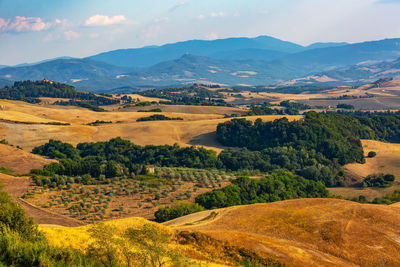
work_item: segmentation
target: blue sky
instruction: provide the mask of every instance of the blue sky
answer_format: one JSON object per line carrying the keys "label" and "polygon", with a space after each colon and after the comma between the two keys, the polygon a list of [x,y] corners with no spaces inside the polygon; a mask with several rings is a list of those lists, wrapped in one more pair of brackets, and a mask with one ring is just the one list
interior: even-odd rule
{"label": "blue sky", "polygon": [[105,51],[122,48],[131,48],[194,39],[211,39],[241,36],[253,37],[260,35],[268,35],[305,45],[315,42],[339,41],[354,42],[400,37],[400,0],[187,0],[8,0],[0,0],[0,64],[10,65],[62,56],[84,57]]}

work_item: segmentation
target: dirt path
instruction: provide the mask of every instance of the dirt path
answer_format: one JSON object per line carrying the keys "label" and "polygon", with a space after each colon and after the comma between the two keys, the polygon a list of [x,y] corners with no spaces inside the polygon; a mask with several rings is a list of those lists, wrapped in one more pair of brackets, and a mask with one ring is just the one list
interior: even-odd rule
{"label": "dirt path", "polygon": [[5,184],[4,190],[17,202],[25,209],[28,217],[33,217],[35,224],[51,224],[71,227],[84,225],[84,223],[74,219],[64,216],[55,213],[49,212],[39,207],[33,205],[21,198],[23,194],[27,191],[31,183],[30,178],[26,177],[15,177],[3,174],[0,174],[0,182]]}

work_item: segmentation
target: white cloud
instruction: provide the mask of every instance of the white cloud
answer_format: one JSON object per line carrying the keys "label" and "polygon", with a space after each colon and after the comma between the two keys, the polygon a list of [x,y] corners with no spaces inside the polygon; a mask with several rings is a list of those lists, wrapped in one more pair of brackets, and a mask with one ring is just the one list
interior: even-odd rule
{"label": "white cloud", "polygon": [[65,27],[69,25],[70,24],[68,20],[66,19],[62,19],[56,18],[55,23],[55,25]]}
{"label": "white cloud", "polygon": [[205,15],[201,14],[196,18],[200,19],[204,19],[207,17]]}
{"label": "white cloud", "polygon": [[64,32],[64,36],[66,40],[70,40],[75,39],[80,37],[80,34],[71,30],[67,31]]}
{"label": "white cloud", "polygon": [[17,16],[12,20],[6,20],[2,18],[0,18],[0,31],[3,32],[17,32],[17,33],[21,32],[40,31],[45,30],[51,27],[51,23],[47,23],[43,21],[40,17],[31,17]]}
{"label": "white cloud", "polygon": [[86,20],[85,25],[88,26],[106,26],[116,24],[120,24],[127,21],[126,17],[122,15],[111,16],[99,15],[94,15]]}

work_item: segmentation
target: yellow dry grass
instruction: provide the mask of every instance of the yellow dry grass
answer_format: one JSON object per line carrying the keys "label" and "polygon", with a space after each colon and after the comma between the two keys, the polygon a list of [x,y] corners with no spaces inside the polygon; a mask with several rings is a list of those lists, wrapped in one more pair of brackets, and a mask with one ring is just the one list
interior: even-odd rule
{"label": "yellow dry grass", "polygon": [[168,101],[170,100],[160,98],[152,97],[148,97],[137,94],[121,94],[120,97],[122,98],[124,96],[132,97],[132,99],[137,100],[139,100],[141,102],[147,102],[145,101],[151,102],[156,101],[154,102],[164,101]]}
{"label": "yellow dry grass", "polygon": [[42,123],[66,123],[62,121],[49,119],[37,116],[22,112],[9,110],[10,111],[0,111],[0,120],[10,121],[14,122],[29,123],[39,124]]}
{"label": "yellow dry grass", "polygon": [[209,215],[211,211],[190,215],[165,224],[174,229],[200,232],[217,239],[250,249],[267,256],[272,256],[290,265],[299,266],[367,266],[379,265],[392,266],[400,266],[400,226],[398,222],[400,218],[400,211],[397,207],[361,204],[342,200],[330,199],[301,199],[265,204],[258,204],[246,206],[233,207],[215,211],[219,214],[211,220],[201,220]]}
{"label": "yellow dry grass", "polygon": [[240,99],[249,101],[256,99],[268,99],[273,100],[272,103],[278,103],[282,101],[289,100],[293,101],[300,100],[306,100],[316,98],[334,98],[339,97],[344,95],[365,96],[367,91],[363,91],[362,88],[351,89],[351,91],[338,87],[339,88],[332,89],[321,93],[305,94],[291,94],[268,92],[254,92],[246,91],[235,93],[230,92],[228,93],[224,93],[227,102],[232,102],[239,99],[236,97],[241,94],[244,98],[239,98]]}
{"label": "yellow dry grass", "polygon": [[[88,232],[89,229],[93,227],[93,224],[77,227],[64,227],[56,225],[40,225],[40,229],[44,232],[50,243],[52,245],[59,247],[70,247],[84,251],[93,240],[91,238]],[[114,226],[119,231],[114,234],[119,235],[128,228],[138,228],[148,223],[149,224],[158,225],[162,231],[167,231],[172,233],[172,230],[168,228],[158,224],[154,223],[142,218],[136,217],[131,218],[109,221],[105,222],[106,225]]]}
{"label": "yellow dry grass", "polygon": [[[89,229],[94,226],[91,224],[86,226],[74,227],[65,227],[54,225],[40,225],[39,228],[45,235],[51,245],[62,248],[68,248],[70,247],[84,252],[93,241],[88,232]],[[157,227],[160,231],[169,233],[174,236],[175,231],[162,225],[140,218],[132,217],[134,218],[123,219],[105,222],[106,225],[113,226],[116,232],[112,233],[116,236],[121,235],[126,229],[131,228],[137,229],[146,224],[151,224]],[[193,259],[188,263],[194,266],[204,266],[221,267],[227,265]],[[167,247],[171,250],[178,250],[182,251],[189,250],[191,248],[180,245],[171,240]]]}
{"label": "yellow dry grass", "polygon": [[372,158],[366,158],[366,164],[349,164],[345,166],[346,170],[362,177],[365,177],[373,173],[391,173],[395,175],[400,179],[400,144],[390,143],[381,142],[372,140],[362,140],[362,144],[366,155],[371,151],[374,151],[378,154]]}
{"label": "yellow dry grass", "polygon": [[363,189],[350,187],[346,188],[333,188],[329,189],[332,194],[339,195],[350,198],[357,197],[360,195],[364,195],[370,201],[377,197],[380,197],[400,188],[400,144],[388,143],[371,140],[362,140],[362,143],[366,156],[370,151],[374,151],[378,154],[372,158],[366,158],[366,164],[360,164],[356,163],[348,164],[344,167],[348,175],[355,178],[356,181],[362,181],[362,179],[371,174],[378,173],[387,173],[394,174],[396,178],[395,184],[391,187],[382,189],[376,188],[367,188]]}
{"label": "yellow dry grass", "polygon": [[229,114],[227,115],[236,114],[244,115],[249,110],[232,107],[214,106],[203,106],[181,105],[160,105],[156,104],[158,105],[154,105],[146,107],[132,107],[119,110],[122,111],[129,111],[129,112],[141,110],[148,110],[156,108],[160,108],[164,112],[186,113],[193,114],[218,114],[222,115]]}
{"label": "yellow dry grass", "polygon": [[6,167],[9,169],[13,170],[15,174],[25,174],[29,173],[31,169],[37,169],[44,168],[42,167],[56,161],[55,160],[47,159],[38,155],[32,154],[17,148],[8,145],[0,144],[0,167]]}
{"label": "yellow dry grass", "polygon": [[[182,146],[199,145],[216,150],[218,153],[222,149],[216,141],[215,132],[217,125],[230,119],[217,114],[162,113],[166,116],[171,117],[182,117],[185,121],[158,121],[136,122],[137,118],[151,115],[154,113],[128,112],[106,112],[100,113],[78,108],[50,107],[39,106],[16,101],[8,101],[0,100],[0,105],[2,105],[6,111],[15,111],[26,114],[26,117],[33,116],[70,123],[72,125],[67,126],[47,125],[30,125],[7,123],[0,123],[0,138],[5,139],[12,144],[20,145],[26,150],[30,150],[34,147],[44,143],[51,139],[55,139],[74,144],[85,142],[106,141],[114,137],[119,137],[130,140],[139,145],[162,145],[167,144],[171,145],[176,143]],[[251,121],[260,118],[268,122],[285,116],[273,116],[262,116],[246,117]],[[110,121],[114,123],[95,126],[84,125],[97,120]],[[291,120],[297,120],[302,118],[302,116],[286,116]],[[115,123],[120,120],[123,123]]]}

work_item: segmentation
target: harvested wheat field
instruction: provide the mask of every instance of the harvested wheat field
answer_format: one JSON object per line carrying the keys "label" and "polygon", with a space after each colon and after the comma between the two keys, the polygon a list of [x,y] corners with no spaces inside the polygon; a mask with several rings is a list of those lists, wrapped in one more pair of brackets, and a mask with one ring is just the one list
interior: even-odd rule
{"label": "harvested wheat field", "polygon": [[364,151],[366,155],[371,151],[374,151],[378,154],[372,158],[366,158],[366,164],[360,164],[356,163],[348,164],[344,167],[348,176],[352,177],[354,183],[360,183],[367,175],[378,173],[393,174],[396,176],[396,180],[393,186],[388,188],[367,188],[363,189],[350,187],[346,188],[329,188],[330,192],[334,194],[352,198],[363,194],[367,199],[371,201],[375,198],[392,192],[395,190],[400,188],[400,144],[387,143],[371,140],[362,140]]}
{"label": "harvested wheat field", "polygon": [[271,256],[285,263],[295,266],[400,266],[400,208],[393,206],[370,205],[334,199],[300,199],[272,203],[233,207],[212,211],[207,211],[190,215],[165,223],[165,225],[175,229],[200,232],[219,240],[231,242],[232,244],[250,249],[267,256]]}
{"label": "harvested wheat field", "polygon": [[[0,101],[6,112],[15,111],[26,114],[27,120],[35,115],[35,122],[37,117],[71,124],[69,125],[23,124],[8,122],[0,122],[0,139],[6,139],[9,143],[20,146],[25,150],[29,151],[36,146],[46,143],[50,139],[55,139],[74,144],[84,142],[107,141],[112,138],[119,137],[130,140],[139,145],[172,145],[176,143],[182,146],[199,145],[219,151],[223,148],[218,145],[215,136],[215,131],[218,124],[232,119],[223,117],[223,115],[217,114],[162,113],[169,118],[182,117],[184,121],[154,121],[136,122],[137,118],[149,116],[156,113],[128,112],[95,112],[85,109],[78,108],[50,107],[39,106],[17,101]],[[268,122],[285,116],[256,116],[246,118],[253,121],[258,118]],[[97,121],[95,120],[109,121],[113,123],[102,124],[91,126],[86,124]],[[286,116],[291,120],[301,119],[303,116]]]}
{"label": "harvested wheat field", "polygon": [[48,159],[38,155],[32,154],[17,148],[4,144],[0,144],[0,167],[5,167],[11,170],[16,174],[25,174],[29,173],[33,169],[40,169],[44,166],[57,161]]}
{"label": "harvested wheat field", "polygon": [[193,114],[218,114],[222,115],[229,114],[227,115],[234,114],[238,114],[242,115],[247,114],[248,110],[232,107],[214,106],[204,106],[182,105],[151,105],[153,106],[139,107],[133,107],[121,108],[120,111],[125,112],[129,112],[141,110],[149,110],[157,108],[161,109],[163,113],[164,112],[186,113]]}

